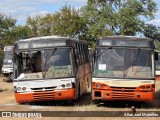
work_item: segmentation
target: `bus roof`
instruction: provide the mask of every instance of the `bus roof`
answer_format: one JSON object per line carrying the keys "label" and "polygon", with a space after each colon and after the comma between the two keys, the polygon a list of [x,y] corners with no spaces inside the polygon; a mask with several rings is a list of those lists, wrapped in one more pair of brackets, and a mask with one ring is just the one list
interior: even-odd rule
{"label": "bus roof", "polygon": [[97,40],[109,39],[114,40],[141,40],[144,41],[142,40],[148,41],[152,41],[152,39],[144,37],[132,36],[105,36],[107,37],[103,37]]}
{"label": "bus roof", "polygon": [[71,43],[86,44],[87,44],[87,42],[82,40],[78,40],[71,38],[66,37],[52,36],[44,36],[42,37],[38,37],[26,39],[22,40],[24,39],[15,42],[14,47],[15,51],[17,49],[34,49],[43,48],[54,47],[58,47],[71,46]]}
{"label": "bus roof", "polygon": [[18,40],[21,41],[28,41],[41,40],[54,39],[70,39],[68,37],[56,36],[44,36],[40,37],[36,37],[25,39]]}
{"label": "bus roof", "polygon": [[129,47],[145,47],[154,48],[154,41],[151,39],[143,37],[127,36],[109,36],[105,37],[101,37],[103,38],[97,40],[96,43],[97,46],[114,46]]}
{"label": "bus roof", "polygon": [[12,50],[14,46],[5,46],[4,49],[4,51],[12,51]]}

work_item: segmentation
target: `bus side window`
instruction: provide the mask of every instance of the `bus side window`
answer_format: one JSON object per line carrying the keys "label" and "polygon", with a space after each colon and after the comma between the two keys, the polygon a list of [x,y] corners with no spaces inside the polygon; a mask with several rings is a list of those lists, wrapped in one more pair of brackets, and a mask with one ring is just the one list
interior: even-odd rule
{"label": "bus side window", "polygon": [[36,63],[36,68],[37,72],[41,72],[42,71],[41,68],[42,61],[41,58],[41,52],[39,51],[37,52]]}
{"label": "bus side window", "polygon": [[76,44],[76,50],[75,52],[76,62],[79,67],[80,62],[79,57],[79,55],[78,44]]}

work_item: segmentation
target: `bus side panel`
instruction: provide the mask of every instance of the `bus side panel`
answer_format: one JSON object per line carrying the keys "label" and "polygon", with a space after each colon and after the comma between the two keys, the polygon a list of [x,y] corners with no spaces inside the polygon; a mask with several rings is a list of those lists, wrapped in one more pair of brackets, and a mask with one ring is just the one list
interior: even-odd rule
{"label": "bus side panel", "polygon": [[[91,68],[89,63],[85,63],[87,64],[80,65],[78,71],[76,78],[77,78],[77,83],[76,87],[77,93],[78,94],[79,87],[78,89],[80,83],[80,95],[81,95],[87,92],[91,92],[91,77],[92,79],[91,74],[91,69],[89,68]],[[77,96],[78,98],[78,95]]]}

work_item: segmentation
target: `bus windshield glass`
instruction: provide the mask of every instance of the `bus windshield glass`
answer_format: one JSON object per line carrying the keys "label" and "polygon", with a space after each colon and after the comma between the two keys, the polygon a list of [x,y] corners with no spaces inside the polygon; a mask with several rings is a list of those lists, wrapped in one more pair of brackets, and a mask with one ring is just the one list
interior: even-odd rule
{"label": "bus windshield glass", "polygon": [[15,53],[14,59],[18,59],[13,61],[17,61],[18,62],[14,63],[14,70],[15,72],[14,77],[19,80],[20,79],[33,79],[56,78],[69,77],[73,76],[73,71],[71,66],[72,64],[71,53],[71,49],[69,48],[55,48],[51,49],[46,49],[38,51],[23,52]]}
{"label": "bus windshield glass", "polygon": [[[155,61],[156,66],[156,70],[160,70],[160,59],[159,59]],[[158,58],[160,58],[160,54],[158,54]]]}
{"label": "bus windshield glass", "polygon": [[4,55],[3,64],[6,65],[11,65],[12,63],[12,51],[4,51]]}
{"label": "bus windshield glass", "polygon": [[95,62],[95,68],[94,73],[93,73],[95,77],[99,77],[118,78],[144,78],[144,79],[146,78],[151,79],[149,78],[154,78],[154,74],[152,71],[152,54],[151,50],[134,48],[135,49],[123,48],[114,48],[110,49],[102,48],[97,48],[96,53],[97,54]]}
{"label": "bus windshield glass", "polygon": [[71,52],[69,48],[65,49],[60,49],[54,48],[56,49],[48,50],[43,50],[42,52],[43,60],[42,64],[42,68],[44,72],[43,73],[44,78],[61,77],[68,77],[72,76],[71,58],[71,56],[70,52]]}

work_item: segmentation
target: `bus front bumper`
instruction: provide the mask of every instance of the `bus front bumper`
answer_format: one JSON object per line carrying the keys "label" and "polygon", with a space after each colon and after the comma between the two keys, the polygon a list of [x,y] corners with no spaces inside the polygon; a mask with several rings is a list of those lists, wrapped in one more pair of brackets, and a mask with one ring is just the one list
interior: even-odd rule
{"label": "bus front bumper", "polygon": [[92,100],[105,100],[103,101],[107,100],[105,101],[110,100],[110,101],[114,100],[112,101],[117,100],[125,100],[136,101],[140,101],[153,102],[154,100],[154,92],[123,92],[115,91],[99,90],[92,90]]}
{"label": "bus front bumper", "polygon": [[70,100],[75,99],[75,89],[67,89],[67,90],[47,91],[40,92],[24,93],[15,93],[15,96],[17,103],[34,102],[37,101],[41,101],[56,100]]}

